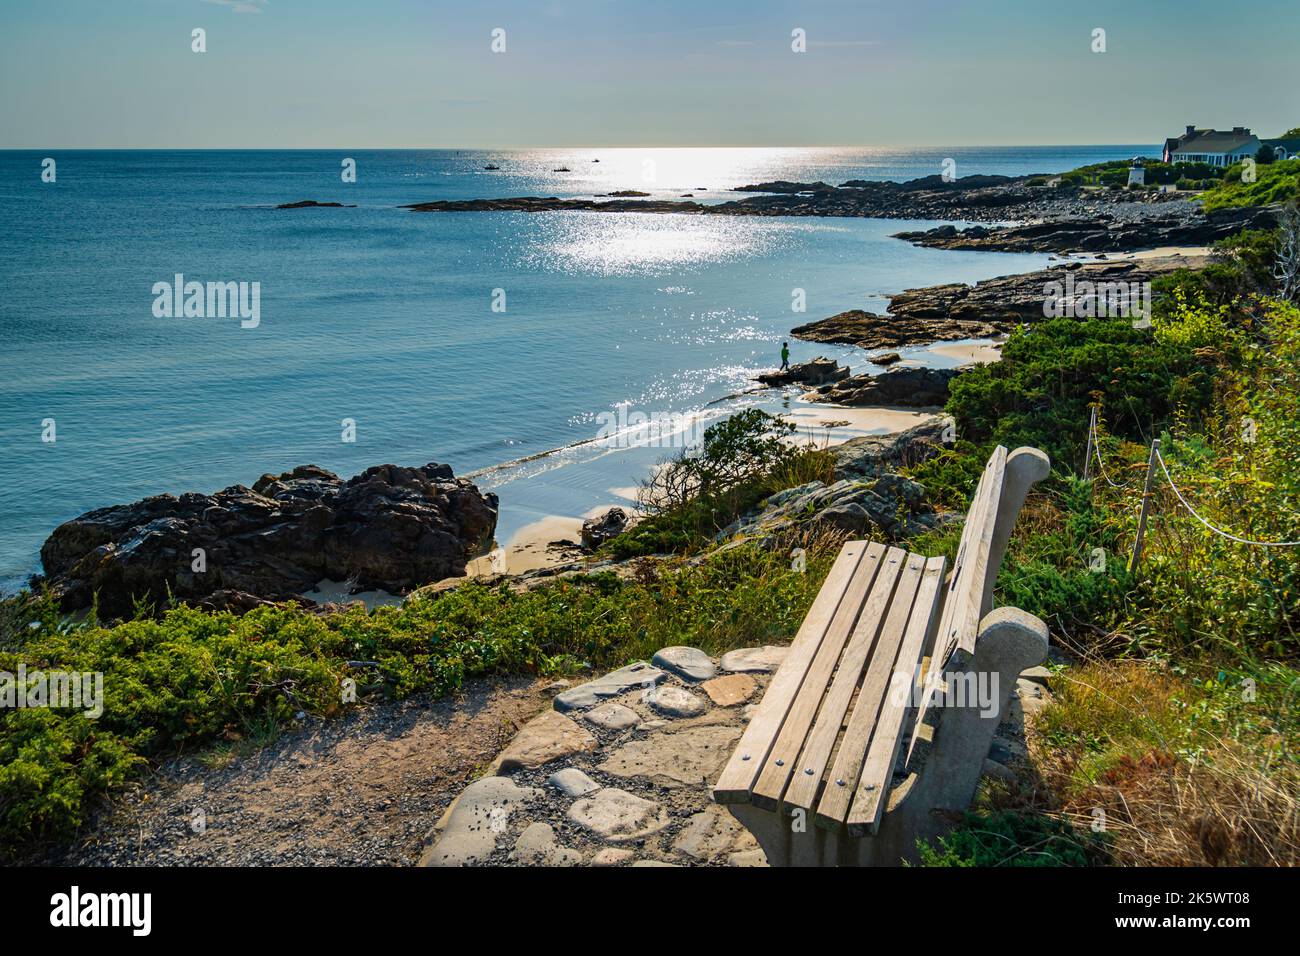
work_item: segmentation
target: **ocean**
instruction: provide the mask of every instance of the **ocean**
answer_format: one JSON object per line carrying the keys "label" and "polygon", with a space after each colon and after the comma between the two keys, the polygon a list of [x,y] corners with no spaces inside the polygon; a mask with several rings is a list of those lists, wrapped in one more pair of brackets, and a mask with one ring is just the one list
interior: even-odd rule
{"label": "ocean", "polygon": [[[501,495],[500,542],[548,515],[579,517],[598,505],[626,503],[627,490],[673,447],[636,447],[636,437],[591,442],[615,425],[644,418],[702,425],[749,403],[779,409],[786,400],[772,392],[744,394],[756,372],[776,365],[785,339],[795,362],[825,354],[862,368],[861,351],[788,339],[789,328],[851,308],[883,310],[889,295],[910,287],[979,279],[1040,268],[1047,256],[918,249],[888,236],[929,224],[900,220],[563,213],[412,213],[397,206],[426,200],[524,195],[582,197],[628,189],[713,203],[738,198],[731,188],[766,180],[906,179],[938,173],[951,157],[958,175],[1057,172],[1088,163],[1154,153],[1154,146],[913,149],[662,149],[218,151],[0,151],[0,590],[16,590],[39,568],[39,546],[56,525],[87,510],[164,492],[211,491],[311,462],[348,476],[376,464],[444,462]],[[190,281],[258,284],[257,321],[158,314],[156,286]],[[276,210],[275,204],[306,199],[354,204],[354,208]],[[41,180],[44,158],[54,158],[55,182]],[[356,182],[342,182],[344,160],[355,161]]]}

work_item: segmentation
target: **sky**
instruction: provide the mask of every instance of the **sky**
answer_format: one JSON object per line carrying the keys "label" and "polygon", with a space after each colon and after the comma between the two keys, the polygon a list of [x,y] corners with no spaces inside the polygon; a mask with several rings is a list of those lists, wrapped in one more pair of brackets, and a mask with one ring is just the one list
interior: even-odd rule
{"label": "sky", "polygon": [[[815,3],[756,0],[561,0],[508,3],[395,0],[4,0],[0,5],[0,148],[332,148],[594,146],[906,146],[1155,143],[1186,126],[1248,126],[1263,137],[1300,125],[1300,0],[1086,0],[824,0]],[[191,50],[193,29],[206,31],[206,53]],[[495,29],[504,30],[505,52],[491,50]],[[805,52],[792,51],[794,30],[806,36]],[[1105,52],[1094,52],[1097,29],[1104,30]]]}

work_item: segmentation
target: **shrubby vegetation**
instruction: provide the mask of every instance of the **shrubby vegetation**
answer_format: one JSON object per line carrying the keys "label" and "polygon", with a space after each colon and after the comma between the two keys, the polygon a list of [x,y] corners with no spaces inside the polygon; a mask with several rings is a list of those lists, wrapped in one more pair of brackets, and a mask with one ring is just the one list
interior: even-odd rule
{"label": "shrubby vegetation", "polygon": [[[1270,265],[1278,237],[1248,233],[1220,245],[1211,268],[1160,280],[1152,329],[1135,329],[1128,320],[1050,320],[1011,337],[1000,362],[956,378],[948,408],[958,421],[960,442],[912,471],[936,504],[962,511],[994,443],[1034,445],[1051,453],[1055,472],[1028,500],[998,582],[997,600],[1041,615],[1073,662],[1054,675],[1055,698],[1029,735],[1032,761],[1020,785],[988,787],[964,826],[925,854],[931,865],[1300,862],[1296,712],[1300,707],[1300,549],[1254,548],[1216,536],[1187,514],[1160,479],[1141,568],[1126,569],[1150,439],[1160,437],[1177,484],[1207,519],[1246,538],[1300,540],[1300,309],[1279,300]],[[343,681],[355,681],[360,702],[449,693],[472,677],[497,674],[586,675],[646,657],[662,645],[687,643],[712,652],[792,637],[838,547],[834,538],[810,542],[807,573],[793,572],[784,554],[743,547],[692,563],[735,518],[778,490],[832,474],[828,452],[791,446],[789,427],[755,410],[709,428],[703,448],[665,463],[642,495],[650,516],[605,547],[619,557],[668,552],[678,557],[520,590],[471,582],[397,607],[319,615],[289,605],[237,615],[142,606],[128,622],[70,621],[40,594],[0,602],[0,668],[102,671],[107,700],[100,720],[51,709],[0,711],[0,856],[15,857],[37,840],[66,837],[85,823],[100,798],[167,755],[269,740],[281,729],[347,712]],[[1106,479],[1082,479],[1089,406],[1098,407]],[[947,524],[908,543],[917,552],[953,554],[961,528]],[[1100,810],[1107,824],[1101,837],[1090,829]]]}
{"label": "shrubby vegetation", "polygon": [[[1000,364],[958,379],[949,405],[965,442],[915,470],[916,478],[954,505],[968,495],[991,443],[1027,443],[1051,450],[1055,472],[1026,505],[998,584],[999,599],[1040,615],[1079,663],[1062,669],[1052,684],[1058,695],[1030,737],[1036,778],[1020,788],[991,787],[969,821],[926,857],[934,865],[1017,863],[1018,841],[1048,841],[1043,815],[1077,822],[1078,848],[1067,839],[1060,858],[1093,859],[1092,824],[1102,815],[1109,859],[1126,864],[1271,864],[1300,862],[1300,827],[1297,823],[1300,674],[1300,549],[1251,547],[1212,533],[1187,512],[1159,477],[1142,565],[1131,576],[1127,569],[1151,438],[1158,437],[1179,489],[1207,520],[1242,537],[1265,541],[1300,541],[1300,309],[1265,296],[1276,235],[1245,234],[1221,245],[1216,268],[1171,277],[1156,300],[1153,329],[1140,330],[1109,320],[1044,323],[1011,339]],[[1096,403],[1101,415],[1100,443],[1108,477],[1081,481],[1088,404]],[[947,532],[920,547],[955,547],[955,535]]]}
{"label": "shrubby vegetation", "polygon": [[1229,167],[1224,171],[1221,181],[1200,196],[1200,200],[1207,211],[1231,207],[1256,206],[1295,202],[1300,199],[1300,159],[1292,159],[1256,167],[1254,182],[1242,182],[1243,166],[1239,164]]}

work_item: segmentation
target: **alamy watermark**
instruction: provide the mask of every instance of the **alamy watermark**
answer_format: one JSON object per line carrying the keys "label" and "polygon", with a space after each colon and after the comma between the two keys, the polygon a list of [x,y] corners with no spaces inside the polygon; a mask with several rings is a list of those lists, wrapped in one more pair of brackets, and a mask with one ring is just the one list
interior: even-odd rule
{"label": "alamy watermark", "polygon": [[17,673],[0,670],[0,709],[42,709],[51,708],[81,710],[87,719],[96,719],[103,714],[103,672],[28,671],[25,664],[19,663]]}
{"label": "alamy watermark", "polygon": [[1072,272],[1067,274],[1064,281],[1051,281],[1044,285],[1043,315],[1047,318],[1135,318],[1150,319],[1152,295],[1150,282],[1132,282],[1076,280]]}
{"label": "alamy watermark", "polygon": [[595,439],[616,448],[649,447],[678,448],[695,448],[703,442],[704,426],[699,415],[690,413],[633,410],[629,404],[619,404],[614,410],[600,413],[595,416],[600,426]]}
{"label": "alamy watermark", "polygon": [[247,329],[256,328],[260,323],[260,281],[230,281],[186,281],[183,274],[177,273],[173,282],[161,281],[154,283],[151,290],[154,297],[152,311],[155,318],[241,318],[240,327]]}

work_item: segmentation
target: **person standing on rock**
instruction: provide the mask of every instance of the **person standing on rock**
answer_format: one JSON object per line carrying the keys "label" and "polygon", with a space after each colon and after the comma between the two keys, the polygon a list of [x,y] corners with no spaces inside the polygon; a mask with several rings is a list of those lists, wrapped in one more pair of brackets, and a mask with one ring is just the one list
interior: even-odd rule
{"label": "person standing on rock", "polygon": [[789,369],[789,354],[788,342],[783,342],[781,352],[781,371],[785,371]]}

